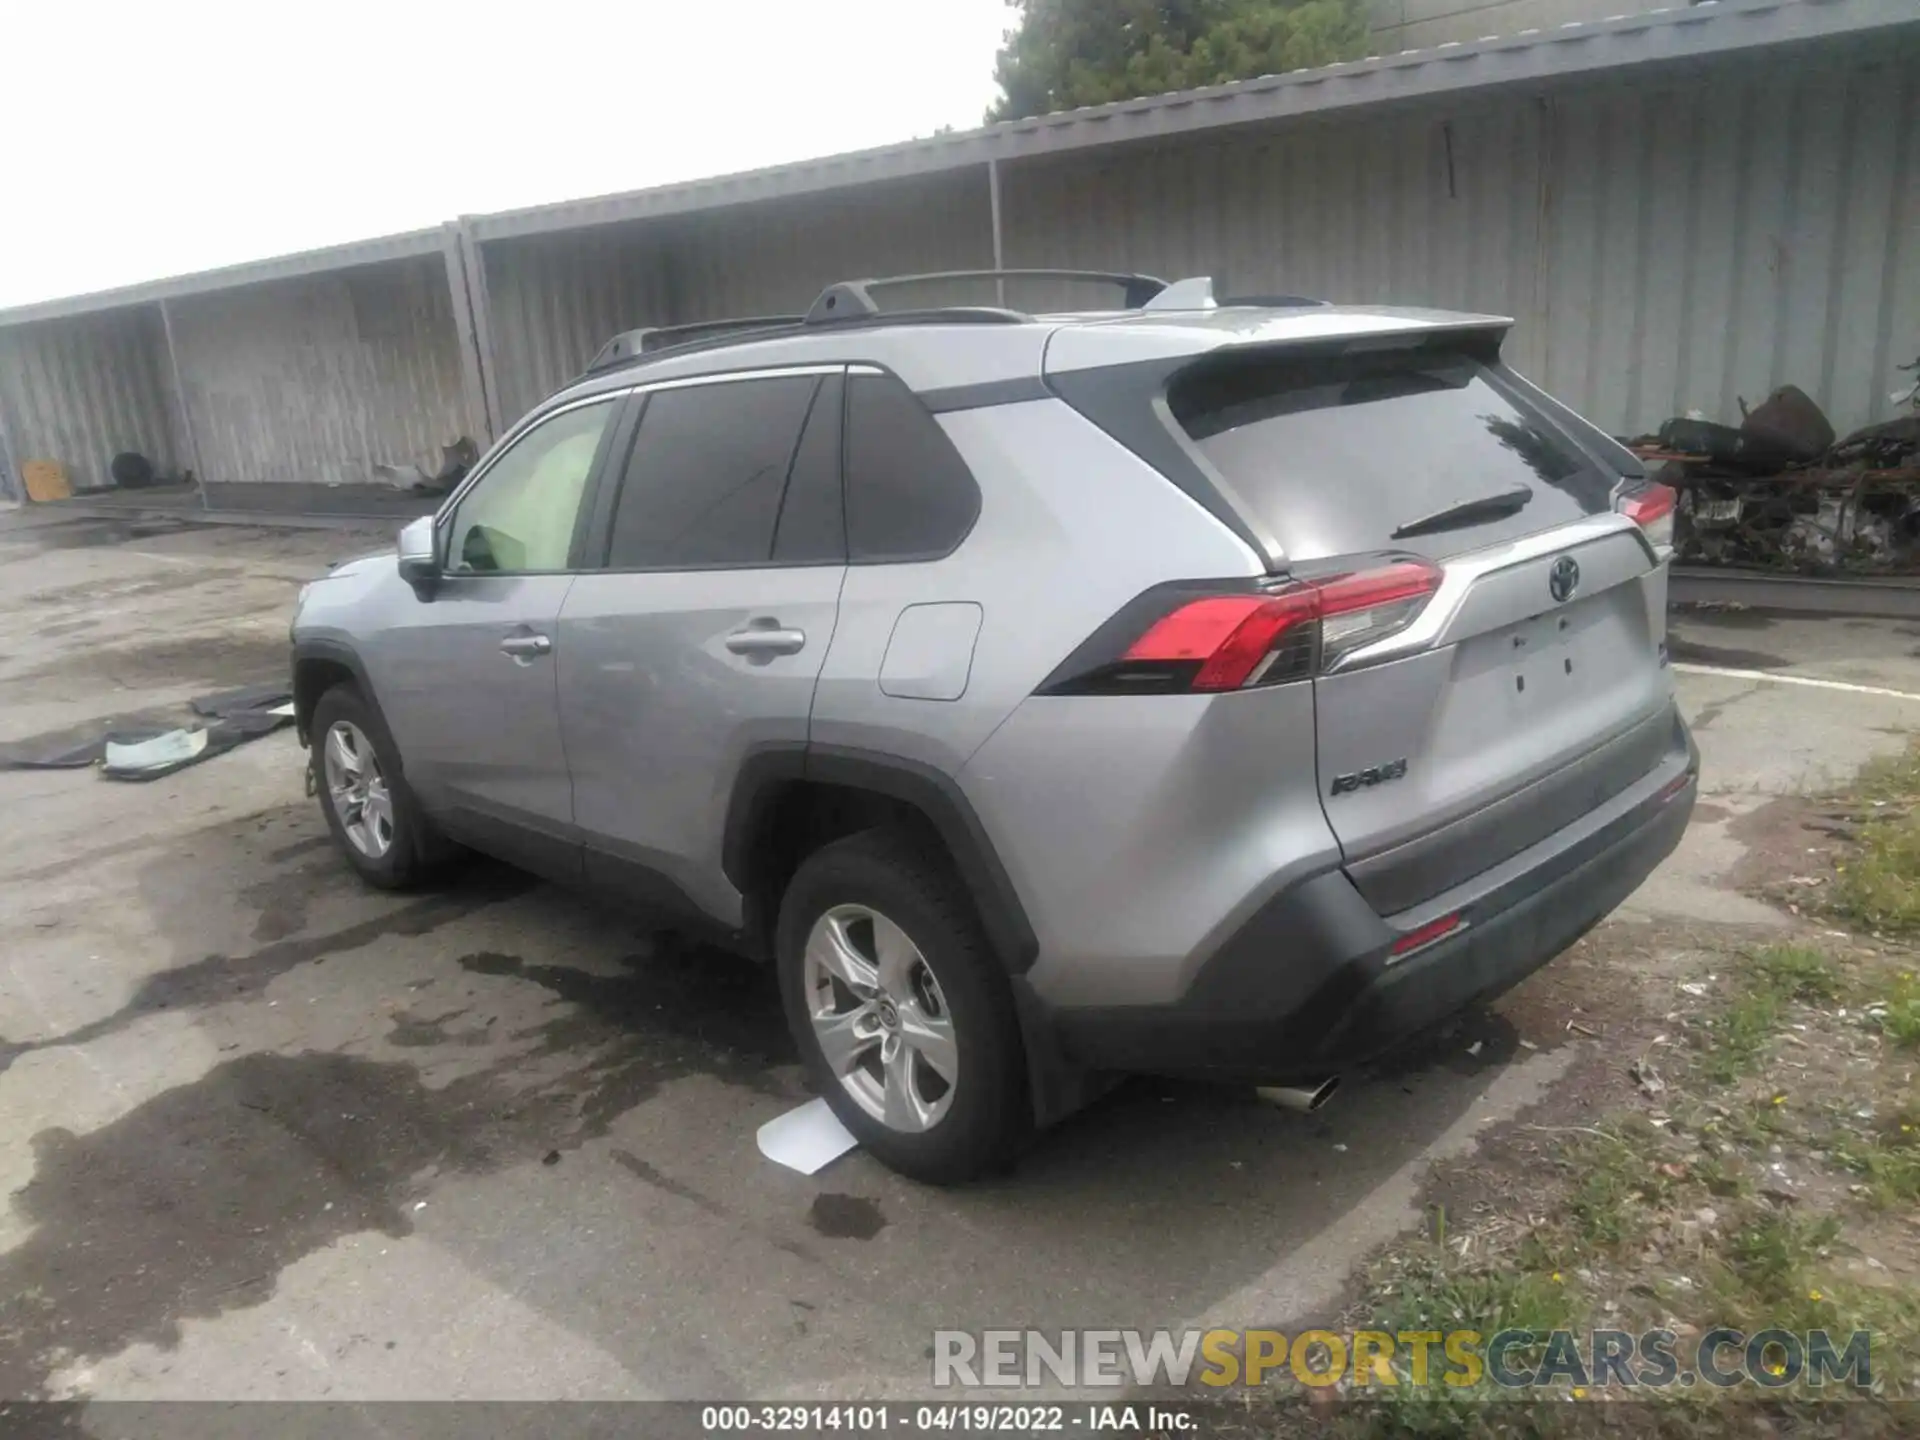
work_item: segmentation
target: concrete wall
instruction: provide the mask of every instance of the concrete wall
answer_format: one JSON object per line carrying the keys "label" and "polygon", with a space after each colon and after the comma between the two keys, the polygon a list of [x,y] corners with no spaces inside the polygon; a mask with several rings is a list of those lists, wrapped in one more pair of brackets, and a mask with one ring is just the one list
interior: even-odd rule
{"label": "concrete wall", "polygon": [[63,464],[75,489],[111,486],[110,462],[119,451],[139,451],[165,473],[188,464],[178,435],[158,308],[147,306],[0,329],[0,415],[12,464],[1,494],[23,495],[18,467],[33,459],[51,459]]}
{"label": "concrete wall", "polygon": [[172,301],[174,339],[192,432],[206,480],[212,486],[243,484],[365,485],[382,483],[374,466],[416,464],[433,473],[441,464],[440,448],[465,432],[484,439],[466,404],[446,271],[440,257],[424,257]]}

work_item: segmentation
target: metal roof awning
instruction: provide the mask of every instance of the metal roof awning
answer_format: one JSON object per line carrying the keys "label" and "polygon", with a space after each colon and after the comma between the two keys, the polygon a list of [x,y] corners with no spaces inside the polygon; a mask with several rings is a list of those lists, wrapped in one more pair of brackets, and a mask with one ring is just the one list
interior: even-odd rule
{"label": "metal roof awning", "polygon": [[1709,0],[1695,5],[1388,55],[1313,69],[1055,113],[927,139],[721,177],[463,219],[477,239],[494,240],[676,214],[967,167],[1355,108],[1800,43],[1898,30],[1920,33],[1920,9],[1910,0]]}
{"label": "metal roof awning", "polygon": [[359,241],[174,277],[0,310],[0,327],[116,309],[392,261],[441,254],[445,243],[444,228],[440,227]]}

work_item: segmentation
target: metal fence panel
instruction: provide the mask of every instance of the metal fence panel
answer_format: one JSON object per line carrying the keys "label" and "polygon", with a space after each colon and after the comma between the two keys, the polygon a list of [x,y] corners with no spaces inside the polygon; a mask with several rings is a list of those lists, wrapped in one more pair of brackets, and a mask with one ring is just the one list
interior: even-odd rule
{"label": "metal fence panel", "polygon": [[23,494],[17,468],[34,459],[49,459],[63,464],[75,489],[111,485],[110,464],[115,453],[134,450],[147,456],[164,473],[185,463],[174,424],[158,312],[152,306],[59,319],[0,329],[0,414],[4,414],[14,475],[7,489]]}
{"label": "metal fence panel", "polygon": [[1517,365],[1614,432],[1638,434],[1691,407],[1737,424],[1742,396],[1751,404],[1788,381],[1813,394],[1842,431],[1891,414],[1901,363],[1920,351],[1920,64],[1909,46],[1881,54],[1788,63],[1760,57],[1646,79],[1620,77],[1544,97],[1516,95],[1366,118],[1341,117],[1192,142],[1089,153],[1002,168],[1007,264],[1113,267],[1176,275],[1213,272],[1234,293],[1301,292],[1343,302],[1395,302],[1511,314],[1518,321],[1507,352]]}
{"label": "metal fence panel", "polygon": [[[576,375],[609,338],[625,329],[729,317],[804,311],[826,284],[863,275],[990,266],[992,245],[985,169],[717,210],[702,215],[482,244],[502,407],[507,424]],[[960,293],[929,292],[914,298],[921,303],[980,303],[978,287]]]}
{"label": "metal fence panel", "polygon": [[290,482],[334,485],[384,483],[375,466],[418,465],[430,473],[441,467],[441,448],[470,428],[444,261],[436,255],[170,302],[182,385],[206,480],[216,484]]}
{"label": "metal fence panel", "polygon": [[[715,211],[674,221],[669,251],[670,299],[673,320],[680,322],[746,315],[802,312],[833,281],[877,275],[992,267],[993,255],[988,182],[985,167]],[[958,298],[960,303],[981,303],[977,286]],[[941,296],[914,296],[919,303],[937,303]]]}
{"label": "metal fence panel", "polygon": [[503,432],[539,400],[573,378],[614,333],[667,321],[661,248],[653,227],[621,226],[481,245]]}

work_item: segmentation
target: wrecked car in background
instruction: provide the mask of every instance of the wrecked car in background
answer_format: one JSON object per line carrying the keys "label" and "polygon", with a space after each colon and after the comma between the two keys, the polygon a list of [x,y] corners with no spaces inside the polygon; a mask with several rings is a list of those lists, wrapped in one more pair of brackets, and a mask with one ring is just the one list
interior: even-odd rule
{"label": "wrecked car in background", "polygon": [[[1910,412],[1837,439],[1831,423],[1804,391],[1788,384],[1750,411],[1742,400],[1743,421],[1738,427],[1714,423],[1696,415],[1672,418],[1655,433],[1629,442],[1659,480],[1678,491],[1675,534],[1676,558],[1681,563],[1758,567],[1812,574],[1894,575],[1920,572],[1920,384],[1903,398]],[[1904,371],[1920,369],[1918,359]]]}

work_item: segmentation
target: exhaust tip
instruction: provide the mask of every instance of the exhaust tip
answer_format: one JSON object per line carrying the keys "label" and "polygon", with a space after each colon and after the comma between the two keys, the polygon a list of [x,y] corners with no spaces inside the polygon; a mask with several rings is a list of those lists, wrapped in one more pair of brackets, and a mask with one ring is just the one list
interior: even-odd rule
{"label": "exhaust tip", "polygon": [[1336,1075],[1310,1086],[1280,1086],[1258,1087],[1255,1093],[1263,1100],[1300,1113],[1312,1113],[1323,1107],[1339,1088],[1340,1078]]}

